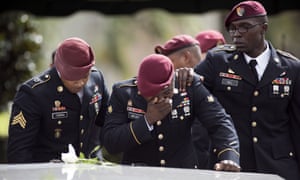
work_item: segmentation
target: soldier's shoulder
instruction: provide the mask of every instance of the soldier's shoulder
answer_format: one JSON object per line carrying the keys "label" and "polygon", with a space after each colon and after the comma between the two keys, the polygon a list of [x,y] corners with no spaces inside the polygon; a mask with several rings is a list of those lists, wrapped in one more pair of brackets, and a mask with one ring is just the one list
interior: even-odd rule
{"label": "soldier's shoulder", "polygon": [[98,82],[104,82],[104,77],[103,72],[99,69],[95,67],[92,67],[90,73],[90,79],[92,79]]}
{"label": "soldier's shoulder", "polygon": [[236,48],[234,45],[230,44],[222,44],[224,45],[219,45],[211,49],[212,52],[233,52],[237,49]]}
{"label": "soldier's shoulder", "polygon": [[91,73],[91,77],[99,76],[103,77],[103,73],[102,70],[94,66],[92,67],[90,73],[91,71],[90,75]]}
{"label": "soldier's shoulder", "polygon": [[45,72],[35,76],[28,80],[24,83],[27,87],[28,86],[33,89],[47,83],[51,78],[50,73],[47,71]]}
{"label": "soldier's shoulder", "polygon": [[276,49],[276,52],[280,55],[285,57],[288,58],[299,61],[299,58],[298,58],[289,52],[278,49]]}
{"label": "soldier's shoulder", "polygon": [[126,80],[120,81],[114,84],[114,87],[117,88],[121,88],[132,87],[136,87],[137,85],[137,81],[135,77],[133,78],[131,78]]}
{"label": "soldier's shoulder", "polygon": [[102,71],[98,68],[94,66],[91,68],[91,72],[94,73],[102,73]]}

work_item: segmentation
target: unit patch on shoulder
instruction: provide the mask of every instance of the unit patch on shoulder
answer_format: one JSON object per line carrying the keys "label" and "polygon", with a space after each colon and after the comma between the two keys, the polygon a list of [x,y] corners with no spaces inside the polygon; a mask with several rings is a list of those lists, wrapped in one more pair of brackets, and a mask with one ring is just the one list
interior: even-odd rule
{"label": "unit patch on shoulder", "polygon": [[25,129],[27,121],[26,120],[24,116],[23,115],[22,110],[20,113],[15,116],[14,117],[14,118],[11,124],[12,126],[15,125],[19,124],[23,129]]}
{"label": "unit patch on shoulder", "polygon": [[300,59],[296,57],[290,53],[279,49],[276,49],[277,52],[282,55],[290,58],[295,60],[299,60]]}

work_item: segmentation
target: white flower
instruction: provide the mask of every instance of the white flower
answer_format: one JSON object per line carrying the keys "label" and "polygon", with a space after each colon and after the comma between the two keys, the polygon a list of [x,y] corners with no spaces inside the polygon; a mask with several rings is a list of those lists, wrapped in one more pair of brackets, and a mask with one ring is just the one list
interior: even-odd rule
{"label": "white flower", "polygon": [[61,153],[61,157],[62,161],[64,161],[66,163],[76,163],[78,160],[78,158],[75,151],[74,147],[70,144],[69,143],[68,148],[69,152],[67,153]]}

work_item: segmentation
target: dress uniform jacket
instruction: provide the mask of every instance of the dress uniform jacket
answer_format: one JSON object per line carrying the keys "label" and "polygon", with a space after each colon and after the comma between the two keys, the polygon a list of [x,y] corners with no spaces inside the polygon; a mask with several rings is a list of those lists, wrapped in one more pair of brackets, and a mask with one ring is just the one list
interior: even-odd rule
{"label": "dress uniform jacket", "polygon": [[123,152],[123,156],[122,163],[133,165],[159,166],[189,168],[196,168],[198,164],[191,137],[191,125],[195,116],[202,121],[204,126],[208,128],[213,141],[216,156],[221,160],[225,159],[232,160],[239,164],[239,147],[238,138],[230,117],[225,112],[218,102],[216,101],[202,84],[199,80],[195,80],[188,93],[174,93],[172,104],[173,108],[170,114],[166,116],[163,120],[156,122],[152,131],[149,130],[144,116],[147,108],[147,102],[138,92],[136,78],[134,78],[114,84],[107,115],[104,125],[104,137],[103,142],[105,147],[109,152],[114,153]]}
{"label": "dress uniform jacket", "polygon": [[64,86],[55,68],[51,68],[43,73],[29,80],[21,85],[15,97],[12,108],[12,112],[10,121],[8,145],[8,163],[48,162],[53,159],[61,159],[61,152],[68,152],[68,144],[72,144],[78,156],[81,151],[87,159],[91,154],[94,148],[100,144],[100,128],[103,124],[109,94],[104,83],[103,75],[98,69],[92,68],[88,82],[84,87],[83,93],[82,104],[77,94],[68,91]]}
{"label": "dress uniform jacket", "polygon": [[210,159],[211,149],[211,142],[206,128],[202,125],[200,121],[196,120],[194,120],[194,124],[192,126],[192,136],[194,147],[195,147],[200,169],[211,169],[209,168],[213,167],[214,163],[210,164],[210,161],[213,161],[213,158],[212,160]]}
{"label": "dress uniform jacket", "polygon": [[231,115],[238,133],[240,142],[241,165],[242,171],[253,171],[265,173],[276,173],[288,179],[300,179],[299,172],[299,160],[295,159],[300,156],[300,148],[295,146],[300,143],[292,140],[299,138],[300,108],[300,63],[290,55],[279,50],[275,50],[269,42],[271,52],[271,57],[261,80],[256,84],[255,78],[241,52],[235,51],[235,46],[227,45],[218,47],[209,52],[206,59],[195,68],[196,72],[204,76],[204,85],[216,96],[227,112]]}

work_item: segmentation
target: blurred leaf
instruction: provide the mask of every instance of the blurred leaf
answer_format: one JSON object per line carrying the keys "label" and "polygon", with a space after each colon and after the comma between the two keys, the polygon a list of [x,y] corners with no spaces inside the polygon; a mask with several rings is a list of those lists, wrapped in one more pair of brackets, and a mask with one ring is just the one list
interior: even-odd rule
{"label": "blurred leaf", "polygon": [[0,103],[0,112],[7,109],[7,104],[9,100],[13,99],[17,89],[18,85],[29,78],[35,73],[40,54],[39,53],[40,48],[43,41],[43,37],[36,31],[36,24],[35,24],[32,16],[28,14],[23,12],[18,12],[13,11],[0,14],[0,80],[0,92],[1,96]]}

